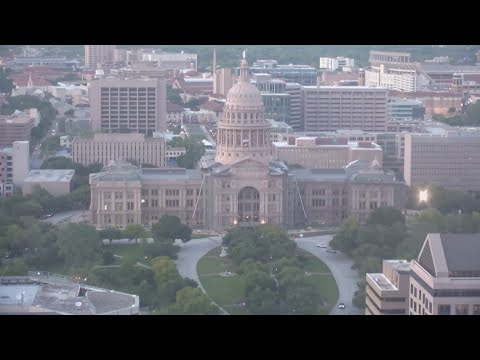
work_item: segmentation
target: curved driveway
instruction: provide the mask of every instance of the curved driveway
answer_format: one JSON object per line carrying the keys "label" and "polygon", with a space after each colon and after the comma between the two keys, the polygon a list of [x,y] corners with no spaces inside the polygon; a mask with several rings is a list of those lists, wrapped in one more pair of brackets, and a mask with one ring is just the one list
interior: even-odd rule
{"label": "curved driveway", "polygon": [[[332,238],[331,234],[323,236],[319,236],[295,239],[295,241],[300,248],[309,252],[322,260],[330,269],[336,281],[339,291],[339,300],[330,313],[330,315],[358,315],[362,314],[361,310],[353,306],[352,302],[353,296],[357,288],[357,282],[360,280],[357,272],[351,269],[353,261],[339,252],[335,253],[330,253],[326,252],[326,249],[317,247],[316,244],[320,243],[324,243],[328,246]],[[343,310],[338,308],[338,303],[344,302],[346,308]]]}
{"label": "curved driveway", "polygon": [[[197,265],[200,259],[208,252],[221,245],[221,239],[219,235],[201,239],[194,239],[184,244],[180,245],[181,248],[178,254],[178,258],[176,261],[178,272],[183,276],[195,280],[203,292],[206,293],[206,292],[201,283],[197,271]],[[224,314],[228,314],[226,311],[217,304],[217,305]]]}

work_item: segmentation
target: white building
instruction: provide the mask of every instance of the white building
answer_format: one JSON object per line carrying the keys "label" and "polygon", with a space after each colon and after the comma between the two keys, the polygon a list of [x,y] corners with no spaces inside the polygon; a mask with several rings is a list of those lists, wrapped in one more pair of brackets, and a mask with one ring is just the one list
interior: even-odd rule
{"label": "white building", "polygon": [[335,71],[339,69],[343,69],[345,67],[349,68],[353,68],[355,65],[354,59],[352,58],[340,57],[333,58],[327,57],[320,57],[320,69],[326,69],[330,70]]}
{"label": "white building", "polygon": [[429,84],[429,80],[425,75],[418,71],[416,64],[405,64],[398,64],[373,66],[370,70],[365,71],[365,86],[384,87],[389,90],[393,90],[405,92],[413,92],[422,90]]}

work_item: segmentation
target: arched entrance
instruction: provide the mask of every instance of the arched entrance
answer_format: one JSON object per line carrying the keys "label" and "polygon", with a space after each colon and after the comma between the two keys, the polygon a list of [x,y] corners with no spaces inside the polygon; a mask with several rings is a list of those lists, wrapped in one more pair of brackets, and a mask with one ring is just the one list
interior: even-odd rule
{"label": "arched entrance", "polygon": [[238,197],[238,223],[259,223],[260,201],[260,195],[258,190],[252,187],[245,187],[239,192]]}

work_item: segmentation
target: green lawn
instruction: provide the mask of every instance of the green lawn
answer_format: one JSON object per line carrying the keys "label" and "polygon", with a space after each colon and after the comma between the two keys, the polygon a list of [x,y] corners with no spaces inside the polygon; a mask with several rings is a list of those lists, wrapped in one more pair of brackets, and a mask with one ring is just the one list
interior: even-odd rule
{"label": "green lawn", "polygon": [[337,288],[336,282],[333,275],[311,275],[307,277],[307,280],[317,288],[323,301],[327,302],[326,303],[323,310],[327,313],[331,312],[330,311],[337,302],[339,297],[338,286]]}
{"label": "green lawn", "polygon": [[244,296],[245,286],[243,277],[238,275],[229,277],[226,277],[218,275],[212,276],[200,276],[200,280],[204,288],[207,292],[211,299],[221,306],[226,305],[233,305],[244,301]]}
{"label": "green lawn", "polygon": [[197,266],[197,270],[199,274],[216,274],[224,272],[227,270],[232,272],[232,265],[231,261],[226,258],[221,258],[214,256],[209,257],[203,257],[199,262]]}
{"label": "green lawn", "polygon": [[[249,313],[245,308],[233,305],[244,301],[244,296],[245,286],[243,277],[239,275],[228,277],[217,275],[205,275],[223,272],[227,269],[232,272],[234,267],[229,258],[218,258],[221,248],[215,248],[205,255],[198,263],[197,269],[201,283],[210,298],[232,315],[248,315]],[[317,288],[321,296],[321,299],[325,302],[324,306],[319,307],[317,314],[321,315],[329,313],[338,300],[339,295],[337,285],[329,268],[322,261],[311,254],[298,248],[297,253],[306,256],[305,271],[312,273],[328,273],[324,275],[316,274],[308,276],[307,280]]]}
{"label": "green lawn", "polygon": [[212,235],[198,233],[194,233],[193,235],[192,233],[192,239],[200,239],[209,237]]}
{"label": "green lawn", "polygon": [[331,272],[327,265],[321,261],[321,260],[316,257],[311,255],[307,255],[306,260],[305,264],[304,262],[304,267],[305,271],[312,273],[328,273],[330,274]]}
{"label": "green lawn", "polygon": [[132,257],[138,260],[139,261],[141,260],[144,252],[142,247],[140,244],[136,245],[133,243],[130,245],[115,245],[106,247],[106,249],[112,252],[113,254],[118,255],[124,257]]}

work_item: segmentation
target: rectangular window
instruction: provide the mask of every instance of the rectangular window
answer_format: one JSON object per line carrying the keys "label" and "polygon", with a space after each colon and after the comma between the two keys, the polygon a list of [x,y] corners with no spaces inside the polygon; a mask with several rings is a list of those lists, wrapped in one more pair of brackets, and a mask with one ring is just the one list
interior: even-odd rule
{"label": "rectangular window", "polygon": [[417,288],[414,287],[414,297],[417,298]]}
{"label": "rectangular window", "polygon": [[134,222],[134,215],[132,214],[127,214],[127,224],[133,224]]}
{"label": "rectangular window", "polygon": [[451,305],[447,304],[439,304],[438,307],[438,315],[450,315],[451,313]]}
{"label": "rectangular window", "polygon": [[130,210],[134,210],[134,202],[127,202],[127,210],[132,211]]}
{"label": "rectangular window", "polygon": [[473,315],[480,315],[480,304],[474,304],[473,307]]}
{"label": "rectangular window", "polygon": [[123,193],[121,192],[115,192],[115,200],[122,200],[123,198]]}
{"label": "rectangular window", "polygon": [[455,307],[455,315],[468,315],[468,308],[469,308],[468,304],[456,304]]}

